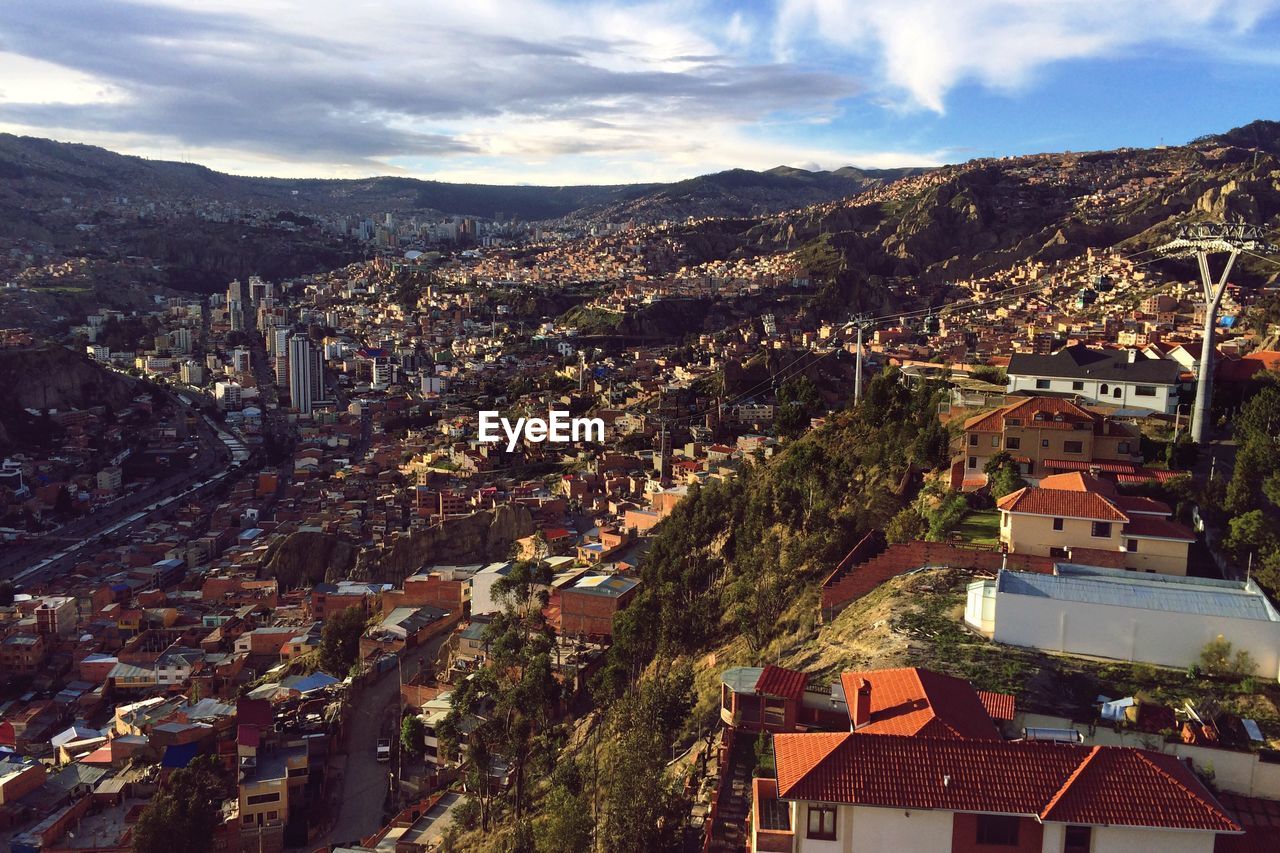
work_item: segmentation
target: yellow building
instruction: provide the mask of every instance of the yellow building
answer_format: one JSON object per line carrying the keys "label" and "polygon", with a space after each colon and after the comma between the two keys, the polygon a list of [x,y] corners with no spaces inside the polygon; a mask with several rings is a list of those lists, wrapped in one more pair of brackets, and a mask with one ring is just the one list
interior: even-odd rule
{"label": "yellow building", "polygon": [[1075,563],[1171,575],[1186,575],[1190,544],[1196,539],[1190,530],[1169,518],[1170,507],[1150,498],[1120,495],[1112,484],[1080,472],[1045,477],[1038,487],[1026,487],[1003,497],[996,503],[1001,515],[1000,538],[1009,552],[1043,556]]}

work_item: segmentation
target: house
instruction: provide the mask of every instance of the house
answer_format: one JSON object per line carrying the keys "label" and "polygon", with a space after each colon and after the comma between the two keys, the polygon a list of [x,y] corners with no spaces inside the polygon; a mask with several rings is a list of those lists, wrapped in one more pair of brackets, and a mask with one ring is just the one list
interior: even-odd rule
{"label": "house", "polygon": [[1033,484],[1042,477],[1081,465],[1120,467],[1131,472],[1141,464],[1140,435],[1136,429],[1119,421],[1089,411],[1064,398],[1037,396],[1016,401],[999,409],[969,418],[964,425],[965,479],[980,477],[990,457],[1005,450],[1016,460],[1024,478]]}
{"label": "house", "polygon": [[1001,571],[995,580],[982,580],[969,584],[965,615],[966,624],[998,642],[1050,651],[1184,668],[1199,663],[1202,649],[1219,636],[1253,657],[1259,675],[1269,679],[1280,679],[1280,616],[1253,579],[1244,582],[1147,574],[1136,576],[1126,571],[1059,563],[1052,574]]}
{"label": "house", "polygon": [[1001,544],[1011,553],[1030,554],[1084,564],[1174,575],[1186,575],[1190,544],[1196,540],[1191,530],[1170,519],[1170,507],[1151,498],[1121,495],[1113,484],[1080,471],[1044,477],[1038,487],[1026,487],[998,499]]}
{"label": "house", "polygon": [[841,732],[837,733],[784,733],[773,736],[777,779],[754,779],[750,834],[752,851],[892,851],[896,853],[1004,850],[1085,853],[1138,850],[1213,852],[1218,836],[1242,835],[1243,829],[1181,759],[1126,747],[1083,747],[1056,743]]}
{"label": "house", "polygon": [[559,595],[561,611],[560,634],[567,636],[587,636],[612,637],[613,617],[628,605],[634,596],[639,584],[639,580],[619,575],[596,575],[582,577],[575,585],[561,589]]}
{"label": "house", "polygon": [[1174,360],[1146,358],[1137,349],[1119,350],[1092,349],[1082,344],[1074,344],[1049,355],[1014,353],[1007,369],[1007,393],[1038,394],[1053,394],[1124,408],[1138,408],[1173,414],[1178,404],[1178,387],[1183,367]]}

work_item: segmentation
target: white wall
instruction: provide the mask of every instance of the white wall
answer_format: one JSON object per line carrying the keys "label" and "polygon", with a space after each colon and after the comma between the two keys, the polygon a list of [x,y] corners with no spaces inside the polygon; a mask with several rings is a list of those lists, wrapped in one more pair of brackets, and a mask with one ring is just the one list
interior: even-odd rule
{"label": "white wall", "polygon": [[951,853],[953,813],[942,811],[906,810],[895,808],[840,806],[837,812],[837,837],[834,842],[807,839],[807,804],[801,803],[794,814],[796,853],[870,853],[874,851],[893,851],[897,853]]}
{"label": "white wall", "polygon": [[[1140,396],[1135,393],[1136,386],[1143,383],[1102,383],[1092,380],[1049,379],[1049,388],[1036,388],[1037,376],[1009,375],[1007,388],[1009,392],[1021,391],[1075,394],[1086,400],[1127,408],[1145,408],[1172,414],[1176,406],[1175,386],[1155,385],[1155,396]],[[1107,394],[1100,394],[1101,384],[1107,384]],[[1115,387],[1121,387],[1121,397],[1114,396]],[[1083,389],[1076,389],[1072,386],[1078,381],[1083,385]]]}
{"label": "white wall", "polygon": [[[1213,853],[1216,834],[1209,832],[1177,831],[1107,827],[1094,827],[1091,853],[1131,853],[1142,850],[1163,853]],[[1061,851],[1061,846],[1050,848],[1045,844],[1044,851]]]}
{"label": "white wall", "polygon": [[997,592],[994,641],[1052,651],[1155,664],[1182,668],[1197,663],[1204,646],[1221,634],[1237,649],[1250,652],[1258,666],[1257,675],[1271,679],[1280,678],[1280,623],[1275,622],[1140,609],[1112,605],[1065,601]]}

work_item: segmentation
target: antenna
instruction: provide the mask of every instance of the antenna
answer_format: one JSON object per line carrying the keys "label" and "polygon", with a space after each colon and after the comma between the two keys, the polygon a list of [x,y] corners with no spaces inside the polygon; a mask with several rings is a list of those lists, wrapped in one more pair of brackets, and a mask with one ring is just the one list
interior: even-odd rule
{"label": "antenna", "polygon": [[[1198,369],[1197,388],[1190,431],[1192,441],[1202,445],[1206,439],[1206,423],[1210,414],[1213,389],[1213,341],[1219,306],[1226,287],[1228,277],[1239,254],[1277,251],[1265,240],[1263,228],[1242,222],[1225,223],[1197,223],[1180,226],[1174,239],[1157,248],[1158,252],[1167,257],[1187,258],[1195,256],[1199,269],[1205,306],[1201,356]],[[1222,271],[1215,281],[1209,267],[1209,255],[1224,253],[1228,256]]]}

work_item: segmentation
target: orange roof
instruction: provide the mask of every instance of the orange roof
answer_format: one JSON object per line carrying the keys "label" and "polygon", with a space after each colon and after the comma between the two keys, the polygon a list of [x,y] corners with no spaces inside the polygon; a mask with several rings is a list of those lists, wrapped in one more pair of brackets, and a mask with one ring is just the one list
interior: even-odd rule
{"label": "orange roof", "polygon": [[996,505],[1000,510],[1016,513],[1106,521],[1128,522],[1128,517],[1103,496],[1094,492],[1043,488],[1025,487],[998,500]]}
{"label": "orange roof", "polygon": [[852,718],[858,686],[865,679],[871,687],[871,721],[857,729],[858,733],[892,734],[981,739],[998,739],[1000,735],[979,696],[967,681],[925,669],[905,668],[843,672],[841,681]]}
{"label": "orange roof", "polygon": [[796,700],[802,698],[808,675],[804,672],[787,669],[773,665],[766,665],[757,681],[754,688],[756,694]]}
{"label": "orange roof", "polygon": [[1109,498],[1115,498],[1117,494],[1115,486],[1108,482],[1081,471],[1072,471],[1067,473],[1057,474],[1042,478],[1038,487],[1045,489],[1053,489],[1083,492],[1094,492]]}
{"label": "orange roof", "polygon": [[[1029,397],[993,411],[977,415],[966,420],[964,426],[965,430],[999,432],[1003,430],[1006,418],[1011,417],[1023,418],[1023,426],[1037,426],[1053,428],[1073,428],[1074,422],[1087,422],[1092,424],[1097,420],[1097,416],[1063,398],[1051,397]],[[1065,421],[1053,421],[1052,416],[1062,414]],[[1041,421],[1034,421],[1037,412],[1047,418]]]}
{"label": "orange roof", "polygon": [[988,714],[993,720],[1006,721],[1012,721],[1015,715],[1015,697],[1011,695],[989,691],[979,690],[977,694]]}
{"label": "orange roof", "polygon": [[896,808],[1024,815],[1041,821],[1238,833],[1242,828],[1184,764],[1176,757],[1119,747],[1082,747],[1041,742],[949,739],[847,732],[778,734],[773,738],[780,798]]}

